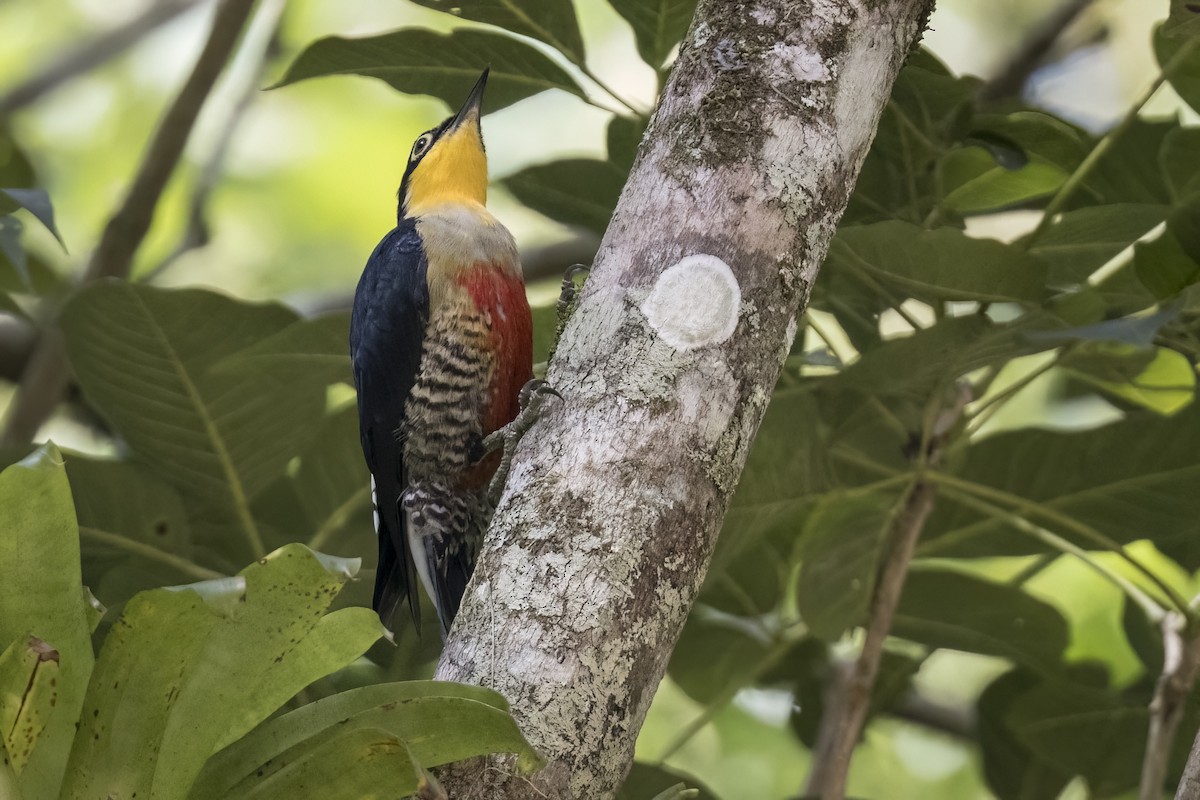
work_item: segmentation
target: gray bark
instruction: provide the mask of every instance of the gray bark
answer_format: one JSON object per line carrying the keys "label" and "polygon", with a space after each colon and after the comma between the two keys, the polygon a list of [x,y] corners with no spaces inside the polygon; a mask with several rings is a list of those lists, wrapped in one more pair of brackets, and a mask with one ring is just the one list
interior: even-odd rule
{"label": "gray bark", "polygon": [[703,579],[725,511],[796,329],[796,325],[872,138],[895,76],[924,25],[933,0],[702,0],[548,377],[564,398],[523,441],[466,599],[443,654],[437,678],[490,685],[507,697],[524,732],[551,764],[533,777],[514,776],[504,763],[456,769],[444,777],[452,798],[612,798],[630,766],[636,735]]}

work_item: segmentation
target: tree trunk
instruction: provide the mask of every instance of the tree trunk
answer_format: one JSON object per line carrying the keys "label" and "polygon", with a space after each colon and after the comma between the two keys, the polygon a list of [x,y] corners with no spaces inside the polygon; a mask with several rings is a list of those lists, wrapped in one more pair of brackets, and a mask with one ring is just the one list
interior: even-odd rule
{"label": "tree trunk", "polygon": [[526,735],[551,763],[530,780],[502,765],[460,767],[444,777],[446,788],[456,798],[612,798],[630,767],[636,735],[703,579],[722,520],[820,266],[901,65],[925,24],[933,0],[702,0],[548,376],[565,399],[534,428],[519,449],[506,490],[436,677],[491,686],[508,698]]}

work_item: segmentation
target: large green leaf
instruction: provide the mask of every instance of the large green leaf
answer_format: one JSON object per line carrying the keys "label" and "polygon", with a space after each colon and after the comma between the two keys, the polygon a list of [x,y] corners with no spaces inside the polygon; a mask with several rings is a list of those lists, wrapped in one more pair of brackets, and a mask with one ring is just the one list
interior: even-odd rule
{"label": "large green leaf", "polygon": [[[1149,720],[1148,698],[1123,696],[1100,688],[1068,681],[1048,681],[1037,685],[1016,698],[1009,708],[1007,722],[1014,734],[1039,760],[1057,771],[1084,776],[1097,797],[1112,797],[1137,785],[1141,769]],[[1191,742],[1191,735],[1180,735],[1174,744],[1172,772],[1177,775]],[[1194,702],[1179,730],[1191,732],[1197,728]]]}
{"label": "large green leaf", "polygon": [[646,62],[657,70],[663,65],[674,47],[684,36],[693,17],[697,0],[610,0],[610,4],[632,27],[636,40],[638,52]]}
{"label": "large green leaf", "polygon": [[218,800],[249,776],[263,777],[304,758],[325,743],[331,730],[382,729],[404,742],[419,765],[429,768],[454,761],[495,752],[517,752],[525,769],[535,768],[541,761],[520,734],[503,698],[490,690],[466,685],[422,681],[369,686],[333,695],[269,721],[211,758],[189,796],[191,800]]}
{"label": "large green leaf", "polygon": [[1158,205],[1114,204],[1079,209],[1065,213],[1051,224],[1030,248],[1031,253],[1047,262],[1050,266],[1049,281],[1056,286],[1068,287],[1082,283],[1111,259],[1165,220],[1169,207]]}
{"label": "large green leaf", "polygon": [[[997,435],[972,445],[958,476],[983,486],[988,493],[1002,492],[1012,497],[1018,513],[1086,547],[1099,547],[1056,519],[1060,516],[1075,520],[1120,543],[1148,537],[1160,545],[1194,540],[1200,533],[1200,494],[1192,490],[1200,479],[1200,460],[1196,459],[1195,442],[1200,440],[1200,408],[1194,403],[1170,419],[1151,414],[1132,414],[1122,421],[1093,430],[1066,433],[1029,429]],[[925,556],[976,556],[1041,552],[1046,546],[1012,529],[1005,520],[983,517],[943,496],[927,526],[926,540],[918,550]],[[1191,570],[1198,564],[1184,564]]]}
{"label": "large green leaf", "polygon": [[384,633],[376,617],[365,609],[353,609],[321,619],[343,584],[357,573],[357,561],[335,561],[316,555],[301,545],[290,545],[247,567],[241,574],[246,583],[246,599],[236,618],[216,628],[209,636],[202,657],[190,668],[188,679],[175,701],[173,712],[164,729],[154,781],[155,793],[179,797],[185,794],[208,757],[261,722],[312,681],[355,660]]}
{"label": "large green leaf", "polygon": [[970,238],[960,231],[944,227],[928,232],[914,225],[898,222],[881,222],[870,225],[845,227],[839,230],[832,243],[825,268],[848,272],[862,282],[877,284],[903,298],[911,296],[926,301],[957,300],[1033,302],[1044,296],[1044,268],[1040,262],[1016,248],[991,240]]}
{"label": "large green leaf", "polygon": [[365,465],[359,440],[357,407],[350,405],[323,420],[310,445],[301,455],[299,465],[293,473],[281,479],[286,485],[264,493],[255,504],[256,516],[269,521],[285,540],[305,539],[314,549],[341,555],[354,555],[372,551],[374,547],[370,477]]}
{"label": "large green leaf", "polygon": [[1165,415],[1171,415],[1193,401],[1195,392],[1196,372],[1190,361],[1182,354],[1166,348],[1145,348],[1119,343],[1089,342],[1073,350],[1060,364],[1074,377],[1117,398]]}
{"label": "large green leaf", "polygon": [[1189,53],[1183,56],[1183,61],[1177,64],[1168,77],[1171,86],[1192,109],[1200,111],[1200,42],[1195,35],[1187,37],[1170,35],[1167,25],[1160,25],[1156,30],[1154,36],[1154,48],[1160,67],[1164,67],[1173,61],[1184,47],[1189,48]]}
{"label": "large green leaf", "polygon": [[[142,589],[218,577],[208,568],[196,563],[189,520],[179,493],[148,469],[126,461],[102,460],[71,456],[66,463],[79,524],[85,581],[103,594],[109,604],[123,602]],[[129,579],[135,575],[145,575],[148,581],[134,582]]]}
{"label": "large green leaf", "polygon": [[1190,127],[1177,127],[1166,134],[1159,155],[1161,169],[1166,178],[1175,201],[1181,200],[1200,191],[1200,128]]}
{"label": "large green leaf", "polygon": [[76,796],[131,796],[131,792],[146,792],[165,799],[185,797],[208,756],[262,722],[308,683],[357,659],[383,632],[373,612],[353,608],[322,616],[344,583],[358,569],[356,563],[320,556],[299,545],[291,545],[246,568],[240,577],[203,584],[145,592],[132,599],[107,639],[89,691],[72,761],[70,784]]}
{"label": "large green leaf", "polygon": [[1060,167],[1040,160],[1031,162],[1017,169],[1010,169],[996,163],[992,155],[982,148],[971,147],[952,150],[943,157],[938,165],[945,192],[941,202],[943,208],[965,215],[991,212],[1022,205],[1054,195],[1070,174]]}
{"label": "large green leaf", "polygon": [[455,0],[413,0],[419,5],[448,13],[458,17],[492,25],[545,42],[561,52],[575,64],[584,64],[584,46],[572,0],[474,0],[468,3],[462,3]]}
{"label": "large green leaf", "polygon": [[1045,672],[1058,671],[1068,641],[1067,623],[1060,613],[1048,604],[1033,598],[1016,587],[995,583],[954,571],[919,568],[912,571],[908,577],[892,627],[891,634],[935,648],[947,648],[1000,657]]}
{"label": "large green leaf", "polygon": [[446,35],[418,29],[404,29],[368,38],[350,39],[331,37],[316,41],[298,56],[277,86],[282,86],[306,79],[330,75],[354,74],[377,78],[403,93],[435,95],[456,110],[466,98],[470,88],[484,67],[491,65],[484,110],[493,111],[549,89],[559,89],[584,98],[584,92],[567,73],[536,48],[516,39],[487,31],[460,29]]}
{"label": "large green leaf", "polygon": [[1053,765],[1037,760],[1034,753],[1010,730],[1007,717],[1013,703],[1038,682],[1035,675],[1024,669],[1015,669],[1002,675],[991,683],[980,696],[977,705],[977,732],[982,759],[983,772],[989,787],[1000,800],[1056,800],[1071,778],[1071,774]]}
{"label": "large green leaf", "polygon": [[28,755],[22,750],[19,756],[27,761],[18,778],[25,798],[56,797],[93,662],[89,623],[81,589],[79,542],[70,490],[59,452],[53,445],[46,445],[34,454],[0,473],[0,556],[0,563],[8,565],[0,585],[0,651],[15,643],[23,647],[31,635],[47,643],[57,654],[56,695],[51,713]]}
{"label": "large green leaf", "polygon": [[770,644],[766,636],[750,620],[716,614],[703,607],[696,607],[688,617],[670,660],[669,673],[679,688],[702,705],[708,705],[730,689],[748,685],[766,658]]}
{"label": "large green leaf", "polygon": [[798,583],[798,603],[801,616],[814,635],[827,641],[836,641],[849,629],[860,624],[864,619],[873,590],[879,555],[897,497],[878,493],[866,495],[830,493],[825,496],[808,518],[801,550],[802,566]]}
{"label": "large green leaf", "polygon": [[1149,122],[1138,118],[1112,144],[1085,178],[1078,196],[1080,204],[1111,203],[1168,204],[1172,198],[1166,179],[1160,168],[1160,153],[1167,135],[1178,128],[1177,122]]}
{"label": "large green leaf", "polygon": [[250,776],[223,796],[226,800],[294,800],[298,798],[319,797],[323,800],[356,800],[367,798],[407,796],[417,792],[423,782],[420,767],[402,741],[387,731],[379,728],[338,728],[329,730],[318,745],[293,760]]}
{"label": "large green leaf", "polygon": [[515,197],[528,207],[564,224],[579,225],[601,234],[605,232],[629,172],[611,162],[594,159],[571,159],[528,167],[506,178],[503,183]]}
{"label": "large green leaf", "polygon": [[[163,733],[188,678],[190,668],[202,659],[208,636],[223,619],[199,592],[159,589],[138,594],[128,604],[106,638],[89,687],[64,786],[64,797],[150,797]],[[221,605],[236,604],[245,585],[238,579],[204,588],[207,596]],[[163,795],[164,799],[180,797],[177,792]],[[235,673],[226,677],[236,684]]]}
{"label": "large green leaf", "polygon": [[352,383],[349,356],[349,313],[334,313],[314,318],[297,320],[276,333],[269,335],[222,361],[218,368],[219,373],[236,372],[243,377],[268,372],[286,381],[291,376],[307,382],[318,381],[331,384],[337,382]]}
{"label": "large green leaf", "polygon": [[[306,382],[285,369],[280,376],[266,367],[252,375],[217,368],[219,361],[294,323],[297,315],[277,305],[251,305],[203,290],[164,290],[118,282],[102,282],[88,287],[67,305],[62,321],[72,365],[85,394],[136,452],[184,495],[202,502],[207,515],[236,522],[250,543],[257,539],[248,502],[303,450],[321,418],[325,403],[325,381],[318,376]],[[261,547],[252,547],[245,557],[261,557]]]}

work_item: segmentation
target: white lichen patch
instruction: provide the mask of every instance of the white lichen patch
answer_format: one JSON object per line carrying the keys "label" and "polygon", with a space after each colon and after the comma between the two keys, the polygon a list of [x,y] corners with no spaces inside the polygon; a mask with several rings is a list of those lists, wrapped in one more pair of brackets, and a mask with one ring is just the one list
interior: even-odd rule
{"label": "white lichen patch", "polygon": [[833,77],[830,67],[820,54],[802,44],[791,45],[780,42],[772,46],[772,54],[775,58],[774,64],[778,72],[790,72],[790,76],[797,80],[809,82],[827,82]]}
{"label": "white lichen patch", "polygon": [[660,275],[649,295],[641,304],[640,309],[660,339],[677,350],[685,351],[718,344],[728,339],[737,327],[741,301],[740,285],[728,264],[713,255],[697,254],[685,257]]}

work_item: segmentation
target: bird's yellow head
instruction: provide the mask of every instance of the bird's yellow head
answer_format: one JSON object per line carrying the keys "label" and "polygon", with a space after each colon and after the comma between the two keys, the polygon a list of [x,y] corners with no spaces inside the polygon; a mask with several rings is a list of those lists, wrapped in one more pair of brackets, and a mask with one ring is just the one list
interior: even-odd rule
{"label": "bird's yellow head", "polygon": [[437,127],[422,134],[414,143],[399,191],[399,214],[400,218],[417,216],[435,207],[449,203],[475,202],[483,205],[486,201],[488,180],[486,155],[480,125],[482,99],[488,75],[485,68],[460,111]]}

